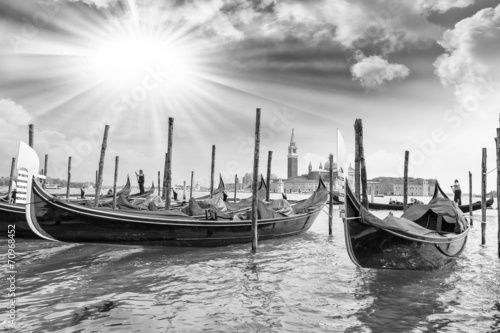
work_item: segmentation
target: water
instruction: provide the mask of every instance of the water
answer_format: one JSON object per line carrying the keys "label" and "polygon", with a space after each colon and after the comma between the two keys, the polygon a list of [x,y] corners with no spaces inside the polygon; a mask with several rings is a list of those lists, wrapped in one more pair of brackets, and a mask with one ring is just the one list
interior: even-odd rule
{"label": "water", "polygon": [[[497,223],[496,210],[487,210],[487,245],[482,247],[480,224],[475,222],[465,251],[455,264],[435,272],[414,272],[358,269],[347,256],[341,221],[335,212],[334,226],[335,234],[329,238],[327,215],[322,213],[309,231],[299,236],[260,242],[257,255],[250,254],[250,244],[216,248],[149,248],[145,247],[55,243],[39,240],[16,240],[17,259],[16,289],[17,295],[17,324],[13,332],[334,332],[500,332],[500,261],[497,257]],[[7,320],[7,280],[3,277],[0,282],[2,308],[0,322]],[[7,240],[1,239],[0,250],[7,254]],[[0,329],[7,330],[5,321]],[[388,212],[377,212],[382,216]]]}

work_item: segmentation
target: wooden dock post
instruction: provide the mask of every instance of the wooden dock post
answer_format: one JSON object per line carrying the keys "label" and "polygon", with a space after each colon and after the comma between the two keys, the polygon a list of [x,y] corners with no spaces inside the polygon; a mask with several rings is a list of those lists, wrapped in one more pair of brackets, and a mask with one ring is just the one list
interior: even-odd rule
{"label": "wooden dock post", "polygon": [[214,186],[214,172],[215,162],[216,146],[214,145],[212,145],[212,150],[211,167],[211,171],[210,178],[211,176],[210,185],[210,198],[214,197],[213,196]]}
{"label": "wooden dock post", "polygon": [[484,245],[486,244],[486,238],[485,240],[486,234],[486,185],[487,177],[486,179],[487,173],[486,167],[487,155],[487,149],[483,147],[482,152],[482,175],[481,198],[482,220],[481,227],[481,240],[482,240],[481,244]]}
{"label": "wooden dock post", "polygon": [[103,176],[104,161],[106,148],[107,148],[107,142],[109,127],[109,125],[105,125],[105,127],[102,146],[101,148],[101,152],[100,156],[98,173],[96,189],[95,203],[94,204],[96,208],[98,205]]}
{"label": "wooden dock post", "polygon": [[257,107],[256,112],[255,140],[254,157],[252,188],[252,249],[252,253],[256,253],[258,245],[258,223],[257,225],[258,215],[257,209],[258,195],[258,179],[259,171],[258,173],[259,161],[260,139],[260,117],[261,109]]}
{"label": "wooden dock post", "polygon": [[406,211],[408,207],[408,167],[409,155],[409,151],[405,151],[404,166],[404,175],[403,194],[403,207],[404,211]]}
{"label": "wooden dock post", "polygon": [[33,124],[29,124],[29,145],[32,149],[34,146],[34,126]]}
{"label": "wooden dock post", "polygon": [[118,170],[119,160],[119,156],[116,156],[115,159],[115,169],[114,173],[113,190],[113,209],[116,209],[117,207],[116,202],[117,204],[117,195],[116,197],[117,191],[117,186]]}
{"label": "wooden dock post", "polygon": [[330,194],[329,199],[329,215],[328,219],[329,231],[329,235],[333,235],[333,154],[330,154],[329,157],[329,190]]}
{"label": "wooden dock post", "polygon": [[73,157],[69,156],[68,161],[68,166],[67,183],[66,198],[69,199],[70,197],[70,191],[71,173],[71,162],[72,158]]}
{"label": "wooden dock post", "polygon": [[96,193],[96,197],[97,195],[97,190],[98,176],[98,172],[96,169],[95,176],[95,186],[94,186]]}
{"label": "wooden dock post", "polygon": [[9,179],[8,194],[8,201],[9,203],[12,197],[12,184],[14,177],[15,168],[16,164],[16,159],[14,156],[12,159],[10,175]]}
{"label": "wooden dock post", "polygon": [[266,201],[269,201],[270,199],[270,190],[271,184],[270,186],[271,180],[271,171],[272,157],[273,153],[272,151],[268,151],[268,158],[267,171],[267,175],[266,182],[267,180],[266,197]]}
{"label": "wooden dock post", "polygon": [[363,134],[363,127],[361,119],[356,119],[355,124],[356,136],[358,144],[357,143],[358,149],[358,159],[360,167],[361,190],[362,198],[362,205],[366,208],[368,208],[367,182],[366,164],[364,155]]}
{"label": "wooden dock post", "polygon": [[190,190],[190,200],[193,196],[193,185],[194,171],[192,171],[191,174]]}
{"label": "wooden dock post", "polygon": [[[44,169],[44,176],[47,176],[48,160],[48,154],[45,154]],[[42,188],[45,189],[46,187],[46,178],[44,178],[42,182]]]}
{"label": "wooden dock post", "polygon": [[237,192],[238,178],[236,173],[235,176],[235,181],[234,196],[234,202],[236,202],[237,196]]}
{"label": "wooden dock post", "polygon": [[361,200],[360,193],[360,185],[361,181],[360,176],[360,167],[359,146],[359,138],[357,126],[358,122],[357,118],[354,125],[355,131],[355,172],[354,176],[355,196],[359,199],[357,200]]}
{"label": "wooden dock post", "polygon": [[500,128],[497,128],[496,146],[497,164],[497,208],[498,230],[497,235],[498,243],[498,258],[500,258],[500,205],[498,200],[500,199]]}
{"label": "wooden dock post", "polygon": [[170,194],[172,187],[172,172],[171,168],[172,164],[172,150],[173,132],[174,118],[170,117],[169,117],[168,140],[168,149],[167,162],[166,185],[166,192],[165,209],[168,210],[171,208],[171,199]]}
{"label": "wooden dock post", "polygon": [[[167,184],[167,178],[166,180],[167,174],[167,169],[168,153],[166,153],[165,156],[164,170],[163,183],[163,191],[162,198],[165,202],[166,201],[167,193],[166,182]],[[170,195],[170,193],[168,193],[169,197]]]}
{"label": "wooden dock post", "polygon": [[186,181],[183,181],[183,200],[186,200]]}
{"label": "wooden dock post", "polygon": [[160,182],[161,176],[161,171],[158,171],[157,189],[158,195],[160,198],[161,196],[161,180]]}
{"label": "wooden dock post", "polygon": [[472,220],[473,215],[472,198],[472,174],[469,170],[469,207],[470,221],[470,225],[473,226],[473,218]]}

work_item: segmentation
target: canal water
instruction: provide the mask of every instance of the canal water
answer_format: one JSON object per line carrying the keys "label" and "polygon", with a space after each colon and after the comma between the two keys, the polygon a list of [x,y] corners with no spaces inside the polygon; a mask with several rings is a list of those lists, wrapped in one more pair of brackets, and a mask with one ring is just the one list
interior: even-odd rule
{"label": "canal water", "polygon": [[[441,270],[428,272],[360,269],[351,262],[346,251],[342,221],[335,210],[333,237],[328,235],[328,216],[322,212],[309,232],[298,236],[260,242],[258,254],[250,254],[250,244],[216,248],[153,248],[134,246],[53,243],[48,241],[16,239],[16,326],[8,327],[9,286],[7,260],[8,243],[5,236],[0,241],[0,249],[4,254],[3,277],[0,281],[0,331],[19,332],[280,332],[500,332],[500,260],[497,253],[497,210],[487,210],[487,245],[481,245],[481,224],[475,221],[465,252],[455,263]],[[381,217],[389,212],[377,212]]]}

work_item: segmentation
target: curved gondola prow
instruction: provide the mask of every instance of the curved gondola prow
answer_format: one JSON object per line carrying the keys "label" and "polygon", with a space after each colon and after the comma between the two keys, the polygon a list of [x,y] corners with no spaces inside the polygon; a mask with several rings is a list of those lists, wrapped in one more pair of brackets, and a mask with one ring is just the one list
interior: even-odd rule
{"label": "curved gondola prow", "polygon": [[322,188],[326,189],[327,188],[320,174],[318,184],[316,191],[317,191]]}
{"label": "curved gondola prow", "polygon": [[23,176],[18,178],[18,189],[26,190],[25,197],[23,191],[21,193],[21,200],[25,199],[24,203],[26,204],[25,213],[27,222],[31,230],[38,236],[44,239],[55,241],[57,241],[36,226],[38,226],[36,221],[32,219],[34,215],[32,195],[34,183],[36,182],[37,178],[44,180],[45,176],[38,174],[39,166],[39,159],[37,153],[29,146],[23,142],[20,142],[17,161],[18,173]]}
{"label": "curved gondola prow", "polygon": [[345,195],[344,199],[345,211],[345,215],[342,220],[344,225],[344,232],[346,247],[349,256],[352,262],[357,266],[361,268],[363,267],[359,262],[354,254],[354,252],[350,238],[351,237],[348,224],[349,220],[356,219],[360,218],[360,210],[361,204],[352,191],[350,185],[348,181],[346,181],[345,188]]}
{"label": "curved gondola prow", "polygon": [[441,188],[436,178],[435,183],[435,187],[432,199],[430,200],[437,198],[444,198],[449,199],[449,198]]}

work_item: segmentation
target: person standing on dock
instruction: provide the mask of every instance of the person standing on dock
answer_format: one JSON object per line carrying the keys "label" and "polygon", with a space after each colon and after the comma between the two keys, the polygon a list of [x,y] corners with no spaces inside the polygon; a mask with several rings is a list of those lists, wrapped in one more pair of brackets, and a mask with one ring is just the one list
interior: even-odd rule
{"label": "person standing on dock", "polygon": [[455,202],[459,205],[463,204],[462,203],[461,200],[461,194],[462,194],[459,182],[458,180],[455,180],[454,185],[451,186],[454,192],[454,202]]}
{"label": "person standing on dock", "polygon": [[137,180],[139,185],[140,193],[141,194],[145,193],[144,192],[144,185],[145,177],[142,169],[138,171],[140,172],[138,174],[136,171]]}

